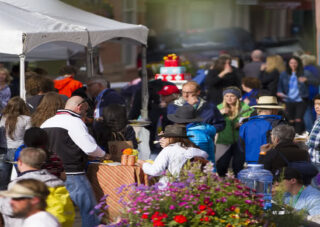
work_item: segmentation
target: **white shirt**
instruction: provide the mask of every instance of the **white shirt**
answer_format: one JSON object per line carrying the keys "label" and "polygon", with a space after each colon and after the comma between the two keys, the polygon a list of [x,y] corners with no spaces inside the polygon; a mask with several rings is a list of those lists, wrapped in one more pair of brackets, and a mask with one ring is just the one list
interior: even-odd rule
{"label": "white shirt", "polygon": [[55,217],[49,213],[45,211],[42,211],[30,216],[24,220],[22,227],[43,227],[41,226],[50,227],[61,227],[61,225]]}
{"label": "white shirt", "polygon": [[[182,147],[179,142],[174,144],[171,144],[163,149],[156,158],[153,164],[148,163],[144,163],[142,168],[145,173],[152,176],[160,176],[167,169],[174,176],[179,176],[181,169],[186,162],[188,160],[196,156],[207,158],[208,154],[204,151],[197,148],[190,147],[186,148]],[[167,179],[164,177],[158,182],[163,183],[164,187],[167,183]]]}
{"label": "white shirt", "polygon": [[23,144],[23,138],[26,130],[31,127],[31,120],[30,116],[22,115],[18,116],[18,117],[15,129],[13,133],[13,138],[10,137],[8,133],[7,131],[6,133],[5,126],[6,118],[4,117],[2,117],[0,122],[1,132],[1,136],[4,136],[5,134],[5,140],[1,139],[0,146],[0,147],[5,148],[17,148],[21,145]]}

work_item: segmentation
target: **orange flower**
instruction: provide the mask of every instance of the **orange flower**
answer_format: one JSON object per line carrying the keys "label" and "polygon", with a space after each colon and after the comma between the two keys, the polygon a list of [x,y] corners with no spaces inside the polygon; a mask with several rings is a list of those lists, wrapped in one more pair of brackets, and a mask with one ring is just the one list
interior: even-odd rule
{"label": "orange flower", "polygon": [[123,154],[127,155],[131,155],[133,151],[132,148],[127,148],[122,151],[123,153]]}

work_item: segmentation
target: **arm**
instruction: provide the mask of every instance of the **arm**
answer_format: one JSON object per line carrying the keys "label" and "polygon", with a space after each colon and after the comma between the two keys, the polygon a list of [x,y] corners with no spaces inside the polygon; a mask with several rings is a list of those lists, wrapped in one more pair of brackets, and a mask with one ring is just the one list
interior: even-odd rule
{"label": "arm", "polygon": [[[169,163],[169,159],[167,154],[169,150],[168,146],[167,148],[164,148],[159,154],[155,160],[153,164],[148,163],[144,163],[142,167],[142,168],[144,172],[145,173],[152,176],[160,176],[167,168]],[[171,150],[170,152],[175,152]]]}
{"label": "arm", "polygon": [[312,85],[316,86],[320,85],[320,78],[318,78],[314,76],[313,75],[310,71],[305,70],[304,73],[304,77],[306,78],[306,82],[308,85]]}
{"label": "arm", "polygon": [[220,112],[214,104],[212,104],[213,117],[212,124],[215,127],[216,131],[216,132],[220,132],[220,131],[224,130],[225,126],[226,126],[226,122],[225,122],[224,118]]}
{"label": "arm", "polygon": [[72,127],[72,129],[68,131],[68,133],[70,137],[78,147],[88,155],[92,156],[101,157],[105,156],[106,153],[99,147],[94,139],[88,132],[86,127],[84,123],[79,119],[81,121],[78,121],[74,124],[78,126],[76,127]]}

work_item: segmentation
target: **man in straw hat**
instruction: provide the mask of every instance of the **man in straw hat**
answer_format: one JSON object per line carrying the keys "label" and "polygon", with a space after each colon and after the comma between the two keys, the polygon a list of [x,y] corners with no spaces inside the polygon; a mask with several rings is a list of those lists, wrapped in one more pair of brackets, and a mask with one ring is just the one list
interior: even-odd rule
{"label": "man in straw hat", "polygon": [[54,216],[49,213],[45,211],[46,205],[46,199],[49,194],[49,191],[47,187],[43,182],[33,179],[22,179],[16,183],[7,191],[1,191],[0,196],[11,198],[10,204],[12,209],[13,216],[19,218],[25,218],[22,227],[29,227],[42,226],[44,225],[48,227],[60,227],[61,225]]}
{"label": "man in straw hat", "polygon": [[284,124],[285,122],[281,115],[277,115],[279,110],[284,109],[284,107],[278,104],[276,97],[272,96],[261,96],[258,100],[257,105],[251,106],[257,110],[257,116],[250,117],[248,121],[240,127],[240,133],[239,131],[240,141],[240,146],[245,154],[245,161],[249,163],[257,163],[259,158],[260,146],[261,146],[270,142],[270,133],[272,129],[276,126],[280,124]]}

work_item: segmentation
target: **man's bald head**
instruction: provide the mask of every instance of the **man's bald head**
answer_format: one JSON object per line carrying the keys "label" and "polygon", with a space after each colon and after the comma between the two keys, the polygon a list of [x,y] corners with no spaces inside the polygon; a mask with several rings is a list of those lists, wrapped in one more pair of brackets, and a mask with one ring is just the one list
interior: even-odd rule
{"label": "man's bald head", "polygon": [[263,60],[263,56],[264,56],[262,51],[260,50],[254,50],[251,54],[252,61],[258,61],[258,62]]}
{"label": "man's bald head", "polygon": [[86,99],[83,98],[79,96],[73,96],[67,100],[65,107],[65,109],[70,110],[84,117],[86,116],[86,113],[88,108],[88,104],[86,100]]}

